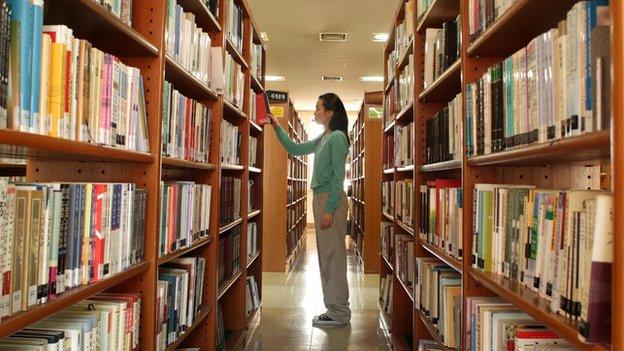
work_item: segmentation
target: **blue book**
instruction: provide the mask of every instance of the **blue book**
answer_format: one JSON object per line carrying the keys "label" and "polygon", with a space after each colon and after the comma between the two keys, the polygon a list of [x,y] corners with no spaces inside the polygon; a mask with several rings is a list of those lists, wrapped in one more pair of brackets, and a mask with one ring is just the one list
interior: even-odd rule
{"label": "blue book", "polygon": [[[581,32],[585,39],[584,43],[585,47],[583,48],[585,57],[585,68],[584,68],[586,77],[585,80],[585,110],[591,114],[592,108],[591,73],[591,30],[596,27],[598,18],[598,11],[601,6],[608,11],[609,4],[609,0],[591,0],[583,3],[585,14],[585,22],[581,26],[583,27]],[[587,118],[590,116],[584,116]]]}
{"label": "blue book", "polygon": [[38,133],[45,132],[40,130],[40,95],[41,73],[41,57],[43,25],[43,0],[32,0],[33,5],[32,40],[32,61],[31,71],[32,75],[31,84],[31,113],[30,126],[31,132]]}
{"label": "blue book", "polygon": [[8,4],[12,11],[11,18],[11,70],[10,79],[12,82],[9,96],[11,96],[10,113],[14,126],[19,125],[19,129],[23,131],[29,131],[31,124],[30,113],[31,91],[31,83],[32,41],[33,37],[32,32],[33,12],[33,8],[31,0],[7,0]]}

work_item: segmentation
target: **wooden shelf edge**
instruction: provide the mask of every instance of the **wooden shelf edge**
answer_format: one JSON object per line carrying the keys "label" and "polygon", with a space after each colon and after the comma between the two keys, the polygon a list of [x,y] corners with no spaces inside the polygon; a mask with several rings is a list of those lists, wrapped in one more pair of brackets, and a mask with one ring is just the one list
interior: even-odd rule
{"label": "wooden shelf edge", "polygon": [[259,318],[262,308],[263,302],[261,299],[260,304],[254,311],[253,311],[251,315],[246,316],[246,324],[247,328],[248,328],[253,325],[256,319]]}
{"label": "wooden shelf edge", "polygon": [[394,118],[393,119],[384,129],[384,133],[386,133],[390,132],[394,128],[396,121]]}
{"label": "wooden shelf edge", "polygon": [[249,122],[250,122],[251,130],[258,133],[262,133],[263,131],[262,127],[250,119]]}
{"label": "wooden shelf edge", "polygon": [[108,160],[112,161],[153,163],[155,158],[152,154],[98,145],[84,142],[76,141],[31,133],[7,129],[0,129],[0,144],[5,145],[8,151],[4,151],[5,147],[0,147],[0,156],[16,158],[24,158],[29,157],[47,159],[70,159],[78,161],[87,160],[95,160],[99,161]]}
{"label": "wooden shelf edge", "polygon": [[404,223],[399,220],[396,221],[396,222],[398,226],[402,228],[405,231],[412,236],[414,236],[414,228]]}
{"label": "wooden shelf edge", "polygon": [[244,339],[245,335],[245,330],[239,330],[235,331],[232,331],[230,335],[227,337],[226,342],[226,350],[235,350],[239,349],[240,346]]}
{"label": "wooden shelf edge", "polygon": [[405,293],[407,294],[412,303],[413,305],[414,303],[413,289],[410,289],[404,281],[400,278],[398,274],[395,274],[395,277],[400,284]]}
{"label": "wooden shelf edge", "polygon": [[382,258],[382,260],[387,266],[391,271],[395,271],[394,270],[393,266],[383,254],[380,254],[380,255]]}
{"label": "wooden shelf edge", "polygon": [[231,112],[239,118],[242,119],[248,119],[247,115],[239,108],[225,98],[223,98],[223,105]]}
{"label": "wooden shelf edge", "polygon": [[248,169],[250,173],[255,173],[259,174],[262,173],[262,170],[256,167],[249,166]]}
{"label": "wooden shelf edge", "polygon": [[248,220],[253,218],[257,216],[261,213],[261,210],[256,210],[248,214],[247,218]]}
{"label": "wooden shelf edge", "polygon": [[229,53],[238,63],[239,64],[245,68],[249,69],[249,66],[247,62],[240,51],[236,48],[230,38],[226,35],[225,34],[226,40],[226,49]]}
{"label": "wooden shelf edge", "polygon": [[182,248],[166,255],[159,257],[158,264],[161,265],[169,262],[185,254],[195,250],[205,245],[209,244],[213,240],[212,236],[207,236],[209,237],[202,238],[198,240],[189,247]]}
{"label": "wooden shelf edge", "polygon": [[439,331],[429,320],[422,311],[416,308],[416,312],[428,331],[431,336],[441,349],[447,351],[454,351],[460,349],[446,347],[443,343]]}
{"label": "wooden shelf edge", "polygon": [[195,318],[193,324],[189,327],[172,343],[167,346],[165,350],[168,351],[175,351],[182,343],[208,316],[212,311],[212,305],[208,304],[204,304],[201,308],[199,314]]}
{"label": "wooden shelf edge", "polygon": [[[417,30],[418,33],[424,33],[427,28],[436,28],[440,26],[444,21],[449,20],[454,20],[459,13],[459,8],[457,5],[457,1],[449,0],[434,0],[430,5],[421,18],[418,19]],[[433,15],[442,8],[448,7],[450,5],[454,5],[457,9],[455,15],[439,15],[436,17]]]}
{"label": "wooden shelf edge", "polygon": [[65,308],[126,281],[144,272],[150,266],[150,261],[145,261],[134,266],[123,272],[114,275],[97,283],[85,285],[69,290],[53,300],[41,305],[35,306],[28,310],[20,312],[3,321],[0,325],[0,337],[4,337],[16,332],[53,314]]}
{"label": "wooden shelf edge", "polygon": [[[461,92],[461,58],[459,58],[450,66],[426,88],[423,91],[419,96],[419,102],[448,102],[449,98],[443,99],[439,99],[431,98],[430,100],[431,95],[438,95],[443,94],[437,90],[444,90],[444,96],[449,95],[453,96],[453,92],[456,95]],[[450,79],[457,78],[458,80],[456,85],[451,85]],[[434,101],[427,101],[432,100]]]}
{"label": "wooden shelf edge", "polygon": [[397,167],[396,171],[399,172],[409,172],[414,171],[414,164],[406,166],[398,167]]}
{"label": "wooden shelf edge", "polygon": [[385,217],[391,221],[394,221],[394,216],[391,215],[384,211],[382,211],[382,213]]}
{"label": "wooden shelf edge", "polygon": [[475,156],[468,159],[468,166],[509,165],[523,165],[558,162],[556,163],[564,162],[594,160],[601,158],[608,158],[610,154],[610,129],[577,136],[554,140],[550,142],[532,145],[516,149],[503,151],[486,155]]}
{"label": "wooden shelf edge", "polygon": [[220,227],[219,230],[219,234],[221,234],[235,227],[243,222],[243,218],[239,218],[233,222],[226,225]]}
{"label": "wooden shelf edge", "polygon": [[221,169],[223,170],[227,170],[240,171],[245,169],[245,167],[241,165],[229,164],[225,163],[221,163]]}
{"label": "wooden shelf edge", "polygon": [[441,171],[454,170],[461,169],[462,164],[462,160],[450,160],[452,161],[447,161],[431,164],[427,164],[419,167],[419,171],[422,173],[437,172]]}
{"label": "wooden shelf edge", "polygon": [[243,270],[241,269],[230,278],[219,286],[218,291],[217,300],[219,300],[225,295],[238,279],[242,276]]}
{"label": "wooden shelf edge", "polygon": [[414,44],[413,46],[414,41],[412,38],[405,49],[406,50],[400,58],[396,67],[396,70],[401,71],[409,62],[408,58],[410,54],[413,54],[413,50]]}
{"label": "wooden shelf edge", "polygon": [[575,346],[583,350],[608,350],[600,345],[584,343],[578,337],[578,322],[564,317],[551,311],[549,307],[549,303],[543,299],[536,293],[522,286],[518,283],[491,273],[483,273],[471,267],[468,273],[477,281],[499,296],[510,302],[515,306],[524,311]]}
{"label": "wooden shelf edge", "polygon": [[250,73],[251,80],[251,84],[252,88],[253,89],[257,92],[255,93],[264,93],[265,91],[265,90],[261,83],[256,76]]}
{"label": "wooden shelf edge", "polygon": [[[409,113],[407,112],[413,111],[414,103],[412,100],[407,106],[406,106],[397,114],[396,119],[397,122],[402,122],[405,117],[406,119],[408,115],[409,117]],[[412,118],[413,120],[413,115]]]}
{"label": "wooden shelf edge", "polygon": [[388,84],[385,86],[384,90],[384,94],[388,94],[394,83],[396,76],[396,70],[394,70],[388,80]]}
{"label": "wooden shelf edge", "polygon": [[460,273],[463,273],[463,268],[462,261],[456,259],[448,255],[444,252],[433,245],[426,242],[419,238],[418,237],[418,241],[423,248],[427,251],[432,254],[439,259],[452,268]]}
{"label": "wooden shelf edge", "polygon": [[180,168],[185,168],[199,170],[216,170],[216,165],[212,164],[186,160],[172,157],[162,156],[162,165]]}
{"label": "wooden shelf edge", "polygon": [[175,59],[168,54],[165,54],[165,59],[166,63],[165,68],[165,74],[166,80],[172,84],[176,90],[180,91],[184,95],[190,98],[201,100],[208,98],[214,100],[218,100],[218,95],[207,85],[201,81],[185,68]]}
{"label": "wooden shelf edge", "polygon": [[393,174],[395,172],[395,168],[387,168],[389,169],[384,169],[383,172],[385,174]]}
{"label": "wooden shelf edge", "polygon": [[252,258],[250,259],[246,265],[246,269],[249,269],[250,267],[256,260],[260,255],[260,250],[257,251],[257,252],[253,254]]}
{"label": "wooden shelf edge", "polygon": [[221,32],[221,27],[214,15],[209,9],[206,5],[206,3],[200,0],[178,0],[178,2],[185,10],[193,13],[196,17],[196,21],[202,22],[207,21],[207,27],[209,28],[204,28],[204,26],[198,24],[198,26],[208,31],[213,32]]}

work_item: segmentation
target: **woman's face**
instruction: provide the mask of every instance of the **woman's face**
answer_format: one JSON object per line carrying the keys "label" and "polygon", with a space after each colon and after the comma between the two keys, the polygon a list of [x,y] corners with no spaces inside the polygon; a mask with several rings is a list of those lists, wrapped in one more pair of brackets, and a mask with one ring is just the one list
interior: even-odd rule
{"label": "woman's face", "polygon": [[326,110],[324,107],[321,99],[319,99],[316,104],[316,107],[314,115],[315,119],[316,122],[323,125],[327,128],[331,119],[333,115],[333,111],[329,110]]}

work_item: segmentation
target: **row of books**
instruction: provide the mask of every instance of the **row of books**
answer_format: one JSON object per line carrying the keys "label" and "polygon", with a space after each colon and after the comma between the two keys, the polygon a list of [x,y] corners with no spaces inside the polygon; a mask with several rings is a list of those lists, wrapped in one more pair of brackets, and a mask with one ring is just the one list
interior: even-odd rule
{"label": "row of books", "polygon": [[224,119],[221,121],[220,142],[220,146],[221,162],[226,164],[239,165],[241,164],[241,157],[242,135],[239,126],[235,125]]}
{"label": "row of books", "polygon": [[147,192],[142,189],[136,189],[134,184],[92,183],[10,183],[0,178],[0,267],[3,278],[1,282],[0,318],[4,318],[55,298],[66,291],[77,286],[95,283],[122,271],[142,261],[143,257],[146,206]]}
{"label": "row of books", "polygon": [[251,47],[251,53],[250,68],[251,74],[257,78],[259,82],[262,82],[264,78],[264,57],[263,52],[264,50],[262,44],[257,44],[252,42]]}
{"label": "row of books", "polygon": [[222,234],[221,234],[219,242],[218,267],[218,282],[219,286],[237,274],[241,269],[240,255],[241,243],[241,226],[238,225],[233,228]]}
{"label": "row of books", "polygon": [[299,200],[306,195],[307,190],[306,189],[306,183],[297,181],[294,181],[287,185],[287,203],[289,204],[291,203]]}
{"label": "row of books", "polygon": [[394,223],[386,221],[382,221],[380,230],[381,236],[381,255],[385,258],[387,262],[392,263],[394,255],[394,244],[395,240],[394,235]]}
{"label": "row of books", "polygon": [[71,350],[133,351],[139,349],[139,340],[141,304],[141,294],[131,294],[99,293],[85,300],[80,301],[59,311],[52,315],[0,340],[0,350]]}
{"label": "row of books", "polygon": [[247,229],[247,263],[257,253],[259,252],[258,241],[258,228],[256,222],[249,222]]}
{"label": "row of books", "polygon": [[197,241],[210,235],[209,230],[210,222],[211,200],[211,185],[197,184],[193,182],[175,182],[163,182],[161,185],[161,219],[159,252],[161,256],[171,253],[186,247],[190,247]]}
{"label": "row of books", "polygon": [[424,89],[428,87],[450,67],[460,56],[460,47],[461,49],[460,37],[458,34],[458,28],[461,28],[459,22],[459,16],[456,21],[447,21],[442,24],[442,28],[427,28],[425,36],[424,65]]}
{"label": "row of books", "polygon": [[542,324],[512,304],[498,297],[467,297],[466,302],[466,310],[464,322],[467,327],[467,341],[463,348],[468,351],[489,350],[524,351],[537,350],[578,350],[553,332],[549,330]]}
{"label": "row of books", "polygon": [[362,157],[357,158],[357,160],[351,164],[351,176],[352,178],[356,178],[363,177],[364,175],[365,156],[363,153]]}
{"label": "row of books", "polygon": [[528,288],[550,303],[551,310],[568,318],[579,321],[579,337],[589,342],[609,343],[610,337],[611,268],[613,253],[612,243],[613,227],[613,197],[604,191],[541,189],[525,186],[477,184],[474,190],[473,247],[473,267],[484,272],[490,272],[503,276]]}
{"label": "row of books", "polygon": [[298,221],[303,215],[306,209],[305,203],[303,202],[298,203],[298,204],[291,206],[287,209],[287,230],[291,229],[292,227],[296,225]]}
{"label": "row of books", "polygon": [[244,19],[244,15],[243,10],[234,0],[226,0],[226,10],[227,14],[226,27],[226,34],[233,44],[236,49],[241,53],[243,52]]}
{"label": "row of books", "polygon": [[221,179],[220,206],[220,226],[225,226],[241,218],[241,201],[242,179],[232,176],[222,176]]}
{"label": "row of books", "polygon": [[167,54],[195,77],[206,85],[210,85],[213,64],[212,60],[221,60],[220,57],[212,57],[212,55],[217,55],[220,50],[212,48],[212,40],[209,34],[203,31],[196,23],[194,14],[190,12],[184,12],[184,9],[178,4],[176,0],[167,0],[165,31],[165,49]]}
{"label": "row of books", "polygon": [[[143,81],[139,69],[125,65],[116,57],[94,48],[88,41],[75,38],[71,29],[63,25],[42,26],[42,1],[33,6],[30,1],[16,1],[11,18],[19,29],[10,36],[5,32],[5,38],[10,38],[9,50],[4,49],[0,54],[5,63],[0,79],[0,128],[8,128],[28,132],[144,152],[149,151],[145,101]],[[9,54],[17,59],[8,61]],[[10,27],[7,20],[4,28]]]}
{"label": "row of books", "polygon": [[248,183],[248,201],[247,205],[248,213],[252,213],[253,212],[261,207],[260,198],[259,200],[260,195],[259,191],[261,191],[259,184],[256,180],[250,179]]}
{"label": "row of books", "polygon": [[411,122],[405,125],[398,125],[396,128],[395,142],[396,144],[394,148],[396,155],[394,158],[395,160],[395,165],[398,167],[403,167],[407,166],[414,165],[414,143],[416,140],[415,135],[415,131],[414,122]]}
{"label": "row of books", "polygon": [[395,139],[394,133],[390,133],[388,134],[384,134],[383,141],[385,145],[383,148],[382,162],[384,170],[395,167],[395,156],[396,156],[394,148],[395,148],[395,143],[394,139]]}
{"label": "row of books", "polygon": [[198,162],[209,162],[212,121],[212,110],[204,105],[197,101],[186,97],[172,87],[171,83],[165,81],[163,91],[162,141],[162,150],[163,156],[173,157]]}
{"label": "row of books", "polygon": [[[461,313],[462,307],[461,274],[435,257],[415,257],[414,307],[423,313],[428,320],[438,331],[444,346],[451,348],[458,348],[461,344]],[[501,348],[491,349],[482,349],[478,350],[501,350]]]}
{"label": "row of books", "polygon": [[381,194],[382,200],[382,211],[390,215],[394,215],[395,185],[393,181],[382,181],[382,190]]}
{"label": "row of books", "polygon": [[567,13],[567,19],[560,22],[558,28],[550,30],[533,39],[529,44],[501,62],[494,64],[477,82],[466,85],[466,142],[469,156],[486,154],[538,142],[542,143],[555,139],[579,135],[609,128],[610,124],[609,96],[610,72],[608,64],[610,55],[608,16],[602,16],[609,10],[607,1],[580,1]]}
{"label": "row of books", "polygon": [[388,274],[381,277],[380,288],[380,303],[382,312],[388,315],[392,315],[393,293],[393,274]]}
{"label": "row of books", "polygon": [[398,78],[396,82],[396,111],[401,111],[413,102],[414,92],[414,80],[415,74],[414,55],[409,53],[407,64],[400,73]]}
{"label": "row of books", "polygon": [[220,17],[220,6],[221,0],[203,0],[203,2],[207,5],[209,10],[213,16],[217,19]]}
{"label": "row of books", "polygon": [[249,140],[249,150],[248,148],[249,153],[248,158],[249,156],[249,160],[248,162],[250,167],[257,167],[258,165],[258,139],[250,135]]}
{"label": "row of books", "polygon": [[452,179],[437,179],[420,186],[420,200],[421,208],[419,230],[419,238],[423,241],[428,243],[440,249],[447,254],[459,260],[463,257],[462,253],[463,243],[462,227],[463,209],[463,190],[461,187],[461,181]]}
{"label": "row of books", "polygon": [[397,276],[403,283],[410,292],[413,290],[414,276],[414,240],[413,236],[406,234],[397,234],[394,239],[395,243],[394,270]]}
{"label": "row of books", "polygon": [[176,341],[183,332],[193,324],[196,317],[201,311],[204,292],[205,259],[201,257],[180,257],[158,268],[157,295],[157,321],[158,333],[156,337],[157,343],[157,350],[161,351],[165,350],[166,346]]}
{"label": "row of books", "polygon": [[133,0],[121,0],[117,1],[111,0],[93,0],[103,6],[108,10],[114,15],[119,18],[120,18],[123,23],[129,26],[132,26],[133,6]]}
{"label": "row of books", "polygon": [[[294,229],[287,233],[287,251],[289,257],[297,247],[298,244],[305,231],[304,225],[299,225],[294,228]],[[303,223],[305,222],[300,222]]]}
{"label": "row of books", "polygon": [[396,183],[397,198],[396,205],[396,214],[397,220],[410,227],[413,227],[414,223],[413,215],[414,213],[414,188],[413,181],[410,177],[409,179],[398,180]]}
{"label": "row of books", "polygon": [[242,66],[228,53],[225,57],[225,75],[223,95],[225,99],[241,110],[243,109],[244,97],[245,77]]}
{"label": "row of books", "polygon": [[246,315],[251,316],[260,306],[261,301],[257,282],[254,275],[246,277]]}
{"label": "row of books", "polygon": [[488,0],[470,0],[468,5],[469,23],[469,30],[470,40],[473,41],[478,37],[509,9],[514,4],[515,0],[496,0],[492,1]]}
{"label": "row of books", "polygon": [[387,68],[388,76],[391,76],[393,71],[394,73],[399,62],[398,62],[408,50],[409,46],[413,39],[413,35],[415,31],[414,20],[415,0],[408,0],[405,4],[405,14],[404,21],[398,24],[394,33],[394,46],[393,50],[390,54],[387,63]]}
{"label": "row of books", "polygon": [[461,123],[463,116],[462,95],[460,93],[446,106],[431,118],[426,120],[425,130],[426,144],[426,161],[429,164],[454,160],[460,160],[462,156],[462,140]]}

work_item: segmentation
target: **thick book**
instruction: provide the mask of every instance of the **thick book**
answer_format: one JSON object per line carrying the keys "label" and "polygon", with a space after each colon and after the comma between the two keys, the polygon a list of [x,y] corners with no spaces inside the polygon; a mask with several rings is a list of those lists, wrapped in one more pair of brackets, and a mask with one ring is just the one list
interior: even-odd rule
{"label": "thick book", "polygon": [[256,121],[259,125],[270,124],[271,120],[269,117],[270,113],[270,107],[267,95],[264,92],[256,94]]}

